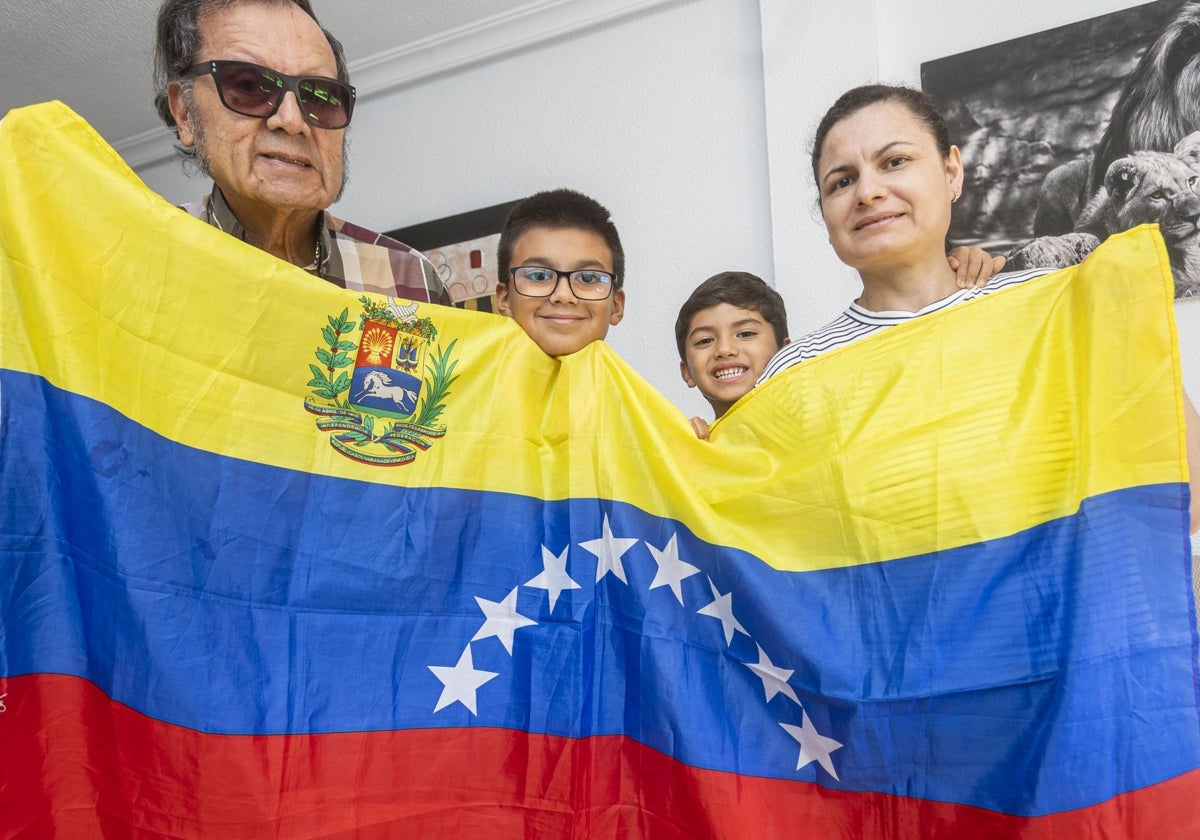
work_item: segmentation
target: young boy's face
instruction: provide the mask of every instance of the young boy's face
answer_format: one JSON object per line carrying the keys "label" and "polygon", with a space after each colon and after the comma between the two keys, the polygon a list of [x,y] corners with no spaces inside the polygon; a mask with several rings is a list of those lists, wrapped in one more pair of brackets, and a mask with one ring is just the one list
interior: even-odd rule
{"label": "young boy's face", "polygon": [[741,308],[728,303],[721,303],[696,313],[691,319],[684,344],[685,358],[680,364],[682,378],[691,387],[697,387],[714,409],[715,415],[719,418],[742,396],[751,390],[767,363],[779,348],[774,330],[757,311]]}
{"label": "young boy's face", "polygon": [[[516,291],[511,280],[497,285],[498,311],[513,318],[547,355],[558,356],[574,353],[593,341],[604,339],[610,327],[619,323],[623,315],[624,291],[616,288],[607,299],[595,301],[577,299],[565,275],[559,281],[549,297],[528,297]],[[562,272],[591,269],[613,273],[613,261],[610,249],[598,233],[578,228],[538,227],[528,228],[513,244],[510,263],[512,267],[533,266],[555,269]]]}

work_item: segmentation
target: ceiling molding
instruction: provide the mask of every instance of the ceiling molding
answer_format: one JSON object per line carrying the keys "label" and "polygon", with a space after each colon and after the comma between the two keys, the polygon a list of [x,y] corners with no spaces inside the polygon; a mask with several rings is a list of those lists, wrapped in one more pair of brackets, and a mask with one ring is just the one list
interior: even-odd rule
{"label": "ceiling molding", "polygon": [[[350,63],[349,68],[361,101],[381,95],[405,85],[497,57],[517,49],[545,42],[674,2],[679,0],[536,0],[508,11]],[[133,169],[172,158],[176,155],[173,134],[164,127],[157,127],[123,139],[112,145]]]}
{"label": "ceiling molding", "polygon": [[129,167],[134,169],[172,157],[176,154],[174,148],[175,135],[164,126],[160,126],[112,143],[113,148],[124,160]]}

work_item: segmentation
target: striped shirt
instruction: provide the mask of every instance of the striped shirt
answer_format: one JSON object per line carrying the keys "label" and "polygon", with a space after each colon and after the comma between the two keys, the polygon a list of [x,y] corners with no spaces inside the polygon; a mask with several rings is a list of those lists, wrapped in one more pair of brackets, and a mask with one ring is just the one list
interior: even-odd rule
{"label": "striped shirt", "polygon": [[905,311],[874,312],[854,303],[830,323],[781,348],[770,361],[759,378],[757,385],[796,364],[842,346],[850,344],[888,327],[1002,290],[1055,270],[1049,267],[997,274],[984,286],[960,290],[915,312]]}
{"label": "striped shirt", "polygon": [[[451,305],[450,297],[432,264],[420,253],[398,241],[337,218],[324,211],[313,264],[306,270],[342,288],[388,295],[416,301]],[[234,215],[219,189],[214,185],[212,193],[201,201],[180,205],[188,213],[239,239],[245,239],[244,228]]]}

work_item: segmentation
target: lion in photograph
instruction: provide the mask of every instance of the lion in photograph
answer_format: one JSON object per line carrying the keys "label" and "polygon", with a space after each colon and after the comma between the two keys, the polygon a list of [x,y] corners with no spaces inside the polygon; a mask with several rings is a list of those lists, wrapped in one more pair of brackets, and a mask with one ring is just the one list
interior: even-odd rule
{"label": "lion in photograph", "polygon": [[1080,232],[1072,232],[1067,234],[1037,237],[1014,247],[1006,256],[1005,270],[1021,270],[1046,267],[1061,268],[1080,263],[1100,244],[1100,239],[1092,233]]}
{"label": "lion in photograph", "polygon": [[1200,129],[1200,1],[1186,4],[1145,53],[1130,76],[1113,110],[1104,133],[1095,148],[1091,170],[1091,182],[1099,185],[1114,161],[1137,151],[1170,152],[1187,134]]}
{"label": "lion in photograph", "polygon": [[1197,154],[1200,149],[1200,131],[1187,136],[1175,153],[1139,151],[1113,162],[1107,170],[1103,188],[1085,209],[1080,219],[1078,229],[1101,237],[1145,223],[1157,223],[1169,252],[1178,297],[1200,295],[1200,174],[1196,170]]}
{"label": "lion in photograph", "polygon": [[1059,236],[1042,236],[1020,246],[1009,255],[1009,268],[1016,269],[1043,266],[1062,267],[1080,262],[1099,241],[1114,233],[1145,223],[1158,223],[1170,256],[1177,297],[1200,295],[1200,130],[1184,138],[1172,152],[1139,151],[1114,161],[1107,169],[1101,189],[1082,211],[1075,232]]}
{"label": "lion in photograph", "polygon": [[1045,178],[1040,191],[1034,226],[1035,236],[1062,234],[1079,228],[1076,222],[1091,198],[1095,196],[1112,163],[1137,151],[1168,152],[1189,133],[1200,128],[1200,2],[1188,2],[1142,56],[1126,83],[1113,109],[1104,132],[1091,154],[1065,163],[1051,171]]}

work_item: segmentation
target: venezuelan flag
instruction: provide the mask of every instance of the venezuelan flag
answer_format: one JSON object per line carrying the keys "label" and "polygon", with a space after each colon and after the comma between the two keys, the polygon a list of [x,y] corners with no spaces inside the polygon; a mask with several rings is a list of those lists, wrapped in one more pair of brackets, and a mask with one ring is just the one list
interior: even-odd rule
{"label": "venezuelan flag", "polygon": [[797,367],[751,394],[699,443],[677,411],[601,344],[561,361],[544,357],[512,323],[495,316],[353,294],[322,283],[187,216],[148,191],[89,127],[59,104],[10,111],[0,129],[0,837],[859,837],[1186,838],[1200,833],[1200,717],[1179,370],[1164,249],[1150,228],[1115,237],[1083,265],[914,322]]}

